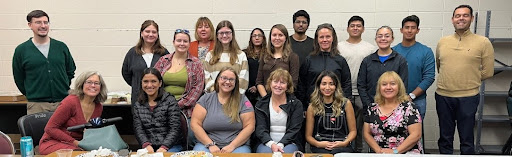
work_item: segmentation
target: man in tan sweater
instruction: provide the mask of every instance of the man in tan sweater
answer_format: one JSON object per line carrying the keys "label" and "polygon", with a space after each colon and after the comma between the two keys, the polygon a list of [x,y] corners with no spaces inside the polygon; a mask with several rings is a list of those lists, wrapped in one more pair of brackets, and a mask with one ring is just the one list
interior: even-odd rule
{"label": "man in tan sweater", "polygon": [[475,115],[479,101],[479,89],[482,80],[492,77],[494,72],[494,50],[492,45],[489,40],[485,37],[472,33],[469,28],[474,18],[472,8],[468,5],[461,5],[456,7],[453,13],[452,20],[455,30],[454,34],[441,38],[436,49],[436,62],[439,74],[436,93],[435,97],[436,101],[436,108],[439,120],[440,132],[440,137],[438,141],[439,150],[441,154],[453,154],[453,143],[455,127],[457,125],[460,141],[460,148],[461,154],[475,154],[473,129],[475,122]]}

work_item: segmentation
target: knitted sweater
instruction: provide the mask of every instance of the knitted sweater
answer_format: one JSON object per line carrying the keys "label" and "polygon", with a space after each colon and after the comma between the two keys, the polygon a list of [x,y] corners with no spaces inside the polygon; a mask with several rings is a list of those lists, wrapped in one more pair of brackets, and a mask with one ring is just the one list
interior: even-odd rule
{"label": "knitted sweater", "polygon": [[56,102],[60,101],[67,96],[71,80],[74,76],[76,67],[73,59],[66,44],[60,41],[50,38],[50,44],[48,58],[43,55],[34,44],[31,37],[30,39],[16,47],[13,57],[12,64],[12,69],[14,78],[16,85],[22,94],[24,94],[30,102]]}
{"label": "knitted sweater", "polygon": [[240,51],[237,54],[237,58],[238,58],[233,66],[230,62],[230,55],[227,51],[222,53],[219,61],[213,65],[209,64],[209,62],[212,57],[212,51],[208,52],[204,61],[203,62],[204,71],[205,79],[205,91],[210,92],[214,91],[214,87],[215,80],[217,76],[222,68],[227,66],[231,67],[238,73],[239,81],[239,92],[243,95],[248,87],[249,74],[248,71],[248,63],[247,58],[244,52]]}
{"label": "knitted sweater", "polygon": [[439,75],[437,85],[437,89],[436,93],[443,96],[452,97],[462,97],[473,96],[477,94],[482,81],[493,76],[494,72],[494,50],[492,44],[486,37],[475,34],[473,34],[469,29],[461,35],[456,33],[452,35],[441,38],[437,45],[436,54],[436,62]]}

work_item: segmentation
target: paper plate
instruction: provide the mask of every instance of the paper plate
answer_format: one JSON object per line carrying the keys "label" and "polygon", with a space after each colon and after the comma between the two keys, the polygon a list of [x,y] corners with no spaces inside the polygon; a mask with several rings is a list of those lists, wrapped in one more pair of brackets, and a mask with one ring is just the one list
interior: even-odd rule
{"label": "paper plate", "polygon": [[[95,157],[95,155],[93,154],[90,153],[92,152],[86,152],[88,153],[83,153],[76,156],[77,157]],[[107,157],[118,157],[119,155],[118,156],[117,152],[111,152],[109,156]]]}
{"label": "paper plate", "polygon": [[194,157],[213,157],[213,154],[209,153],[210,152],[198,151],[182,151],[184,152],[179,152],[172,155],[170,156],[173,157],[181,157],[185,156],[189,157],[187,156]]}

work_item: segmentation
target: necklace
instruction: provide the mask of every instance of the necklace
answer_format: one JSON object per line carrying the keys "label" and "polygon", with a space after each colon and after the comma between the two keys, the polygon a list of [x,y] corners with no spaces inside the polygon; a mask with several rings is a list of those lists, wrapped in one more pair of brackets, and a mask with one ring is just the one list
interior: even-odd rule
{"label": "necklace", "polygon": [[326,105],[328,104],[324,104],[324,107],[327,108],[331,109],[332,108],[332,104],[329,106]]}
{"label": "necklace", "polygon": [[385,114],[381,112],[383,111],[380,110],[380,108],[378,108],[379,115],[384,115],[382,116],[388,117],[392,115],[393,115],[393,114],[395,110],[394,108],[390,113]]}

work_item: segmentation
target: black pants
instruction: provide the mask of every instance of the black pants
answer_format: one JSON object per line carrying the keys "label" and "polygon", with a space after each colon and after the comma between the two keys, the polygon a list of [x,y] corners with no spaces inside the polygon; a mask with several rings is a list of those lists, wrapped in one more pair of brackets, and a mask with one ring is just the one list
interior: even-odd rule
{"label": "black pants", "polygon": [[460,150],[462,155],[469,154],[475,154],[474,139],[474,134],[475,114],[477,110],[479,102],[479,94],[474,96],[464,97],[450,97],[442,96],[436,93],[435,96],[436,104],[436,108],[439,120],[440,136],[438,141],[439,151],[442,154],[453,154],[453,145],[455,126],[457,126],[460,142]]}
{"label": "black pants", "polygon": [[350,147],[344,147],[336,148],[332,150],[328,150],[323,148],[319,148],[312,146],[311,147],[311,152],[314,153],[328,154],[345,153],[351,153],[355,151]]}

